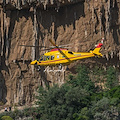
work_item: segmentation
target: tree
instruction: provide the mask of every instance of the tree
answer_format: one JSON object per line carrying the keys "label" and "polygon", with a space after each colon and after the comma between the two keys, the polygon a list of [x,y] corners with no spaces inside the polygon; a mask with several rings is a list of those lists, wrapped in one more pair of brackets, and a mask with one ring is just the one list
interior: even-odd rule
{"label": "tree", "polygon": [[89,95],[86,90],[82,89],[78,87],[73,87],[69,86],[66,84],[65,84],[60,87],[56,85],[52,87],[48,90],[40,90],[37,97],[37,104],[39,105],[38,110],[39,115],[40,113],[40,120],[47,120],[45,119],[54,120],[73,120],[73,115],[76,111],[76,113],[81,109],[84,107],[89,106],[89,100],[90,98],[88,97]]}
{"label": "tree", "polygon": [[116,69],[110,66],[107,70],[107,73],[106,78],[107,78],[106,82],[106,86],[109,90],[110,89],[118,85],[118,81],[116,73]]}
{"label": "tree", "polygon": [[[95,66],[91,71],[90,76],[91,74],[91,78],[96,84],[96,86],[99,92],[101,90],[104,88],[104,84],[106,77],[106,73],[104,69],[98,66]],[[102,83],[103,83],[103,84],[102,85]]]}
{"label": "tree", "polygon": [[104,120],[118,120],[119,118],[118,112],[118,108],[114,106],[111,105],[110,101],[111,100],[105,97],[102,97],[104,98],[100,100],[96,103],[94,103],[94,104],[91,110],[92,110],[93,115],[95,120],[101,119]]}
{"label": "tree", "polygon": [[96,91],[95,85],[94,82],[92,82],[89,76],[89,70],[86,66],[82,65],[81,65],[79,66],[78,66],[77,70],[78,74],[77,74],[76,78],[75,78],[71,76],[68,78],[71,78],[69,82],[73,87],[78,87],[78,86],[82,89],[84,89],[88,91],[90,93],[92,93]]}
{"label": "tree", "polygon": [[87,107],[85,107],[81,109],[80,113],[75,113],[73,114],[73,118],[76,120],[90,120],[89,113],[90,113]]}
{"label": "tree", "polygon": [[[39,87],[38,92],[37,101],[37,105],[39,105],[36,112],[37,112],[37,118],[39,118],[41,120],[89,120],[100,120],[98,119],[106,120],[113,119],[117,120],[119,118],[120,110],[119,108],[120,104],[119,105],[120,97],[120,90],[119,86],[115,87],[111,89],[110,88],[105,91],[101,91],[97,92],[95,91],[96,89],[94,83],[95,82],[92,82],[89,76],[90,74],[88,68],[85,66],[79,66],[77,70],[78,72],[77,76],[69,75],[69,81],[61,86],[55,85],[48,90],[41,87]],[[109,79],[113,80],[114,76],[113,77],[109,76],[109,75],[113,75],[114,72],[111,73],[111,69],[110,72],[107,71],[107,75]],[[104,71],[100,70],[100,74],[102,74],[102,72]]]}

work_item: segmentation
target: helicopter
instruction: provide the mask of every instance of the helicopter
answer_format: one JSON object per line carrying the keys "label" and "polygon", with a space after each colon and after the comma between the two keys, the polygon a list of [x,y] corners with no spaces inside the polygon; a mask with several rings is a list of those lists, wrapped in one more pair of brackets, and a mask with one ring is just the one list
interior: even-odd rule
{"label": "helicopter", "polygon": [[62,47],[57,45],[50,39],[49,41],[52,43],[53,47],[49,52],[45,53],[37,60],[35,60],[30,63],[31,65],[35,65],[38,66],[38,67],[40,71],[41,66],[58,66],[56,65],[60,66],[61,69],[62,65],[65,66],[67,66],[73,62],[77,60],[79,60],[92,57],[99,56],[97,57],[102,57],[103,55],[99,52],[102,46],[103,46],[103,42],[104,38],[102,38],[102,41],[98,44],[96,46],[94,50],[92,52],[92,50],[88,52],[74,52],[67,49],[63,47],[62,49]]}

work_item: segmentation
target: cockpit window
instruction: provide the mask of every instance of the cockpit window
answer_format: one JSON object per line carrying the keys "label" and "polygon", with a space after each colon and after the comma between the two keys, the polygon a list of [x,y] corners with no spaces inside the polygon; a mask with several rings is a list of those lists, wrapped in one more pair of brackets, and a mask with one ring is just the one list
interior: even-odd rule
{"label": "cockpit window", "polygon": [[46,56],[46,60],[50,60],[50,56]]}
{"label": "cockpit window", "polygon": [[40,59],[37,59],[37,61],[40,61]]}
{"label": "cockpit window", "polygon": [[43,56],[41,56],[40,61],[43,61]]}
{"label": "cockpit window", "polygon": [[57,55],[57,58],[59,58],[59,55]]}
{"label": "cockpit window", "polygon": [[46,61],[47,56],[44,56],[44,61]]}
{"label": "cockpit window", "polygon": [[53,60],[54,58],[54,56],[46,56],[44,55],[40,57],[40,61]]}
{"label": "cockpit window", "polygon": [[51,60],[55,59],[54,58],[54,56],[51,56]]}
{"label": "cockpit window", "polygon": [[69,54],[73,54],[73,52],[69,51],[68,52]]}

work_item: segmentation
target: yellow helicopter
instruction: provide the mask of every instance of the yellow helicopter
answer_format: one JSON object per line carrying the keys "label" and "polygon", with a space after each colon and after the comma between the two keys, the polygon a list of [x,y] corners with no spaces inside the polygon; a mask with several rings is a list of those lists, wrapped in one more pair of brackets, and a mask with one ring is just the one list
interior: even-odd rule
{"label": "yellow helicopter", "polygon": [[39,60],[35,60],[30,63],[32,65],[36,65],[40,68],[42,66],[53,66],[60,65],[60,66],[64,65],[66,66],[73,62],[77,60],[83,59],[91,57],[93,57],[97,56],[102,57],[102,54],[99,52],[103,44],[103,38],[102,40],[97,46],[96,44],[96,48],[92,51],[88,52],[74,52],[69,50],[65,48],[62,48],[58,46],[51,40],[49,40],[52,44],[54,47],[55,48],[51,49],[52,50],[42,55]]}

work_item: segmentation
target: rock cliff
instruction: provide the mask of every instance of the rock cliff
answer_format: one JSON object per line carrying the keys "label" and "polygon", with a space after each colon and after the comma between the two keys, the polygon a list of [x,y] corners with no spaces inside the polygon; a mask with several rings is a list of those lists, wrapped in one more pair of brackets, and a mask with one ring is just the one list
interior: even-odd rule
{"label": "rock cliff", "polygon": [[34,100],[34,95],[38,86],[39,85],[44,86],[47,84],[51,85],[54,83],[62,84],[64,82],[66,71],[59,72],[47,73],[43,71],[39,72],[33,67],[29,64],[31,60],[37,59],[45,51],[41,51],[40,48],[35,48],[20,46],[18,45],[43,45],[48,46],[52,45],[48,41],[49,37],[53,39],[57,44],[65,44],[72,43],[70,50],[75,51],[88,51],[94,48],[94,45],[98,43],[103,36],[105,38],[104,43],[104,47],[101,52],[104,54],[104,58],[99,59],[97,58],[93,58],[79,61],[74,63],[69,66],[71,72],[74,72],[74,67],[80,63],[86,63],[91,66],[97,63],[98,64],[104,67],[108,65],[114,65],[115,67],[119,67],[120,53],[120,0],[58,0],[24,0],[0,0],[0,62],[0,100],[8,104],[17,104],[22,105],[32,103]]}

